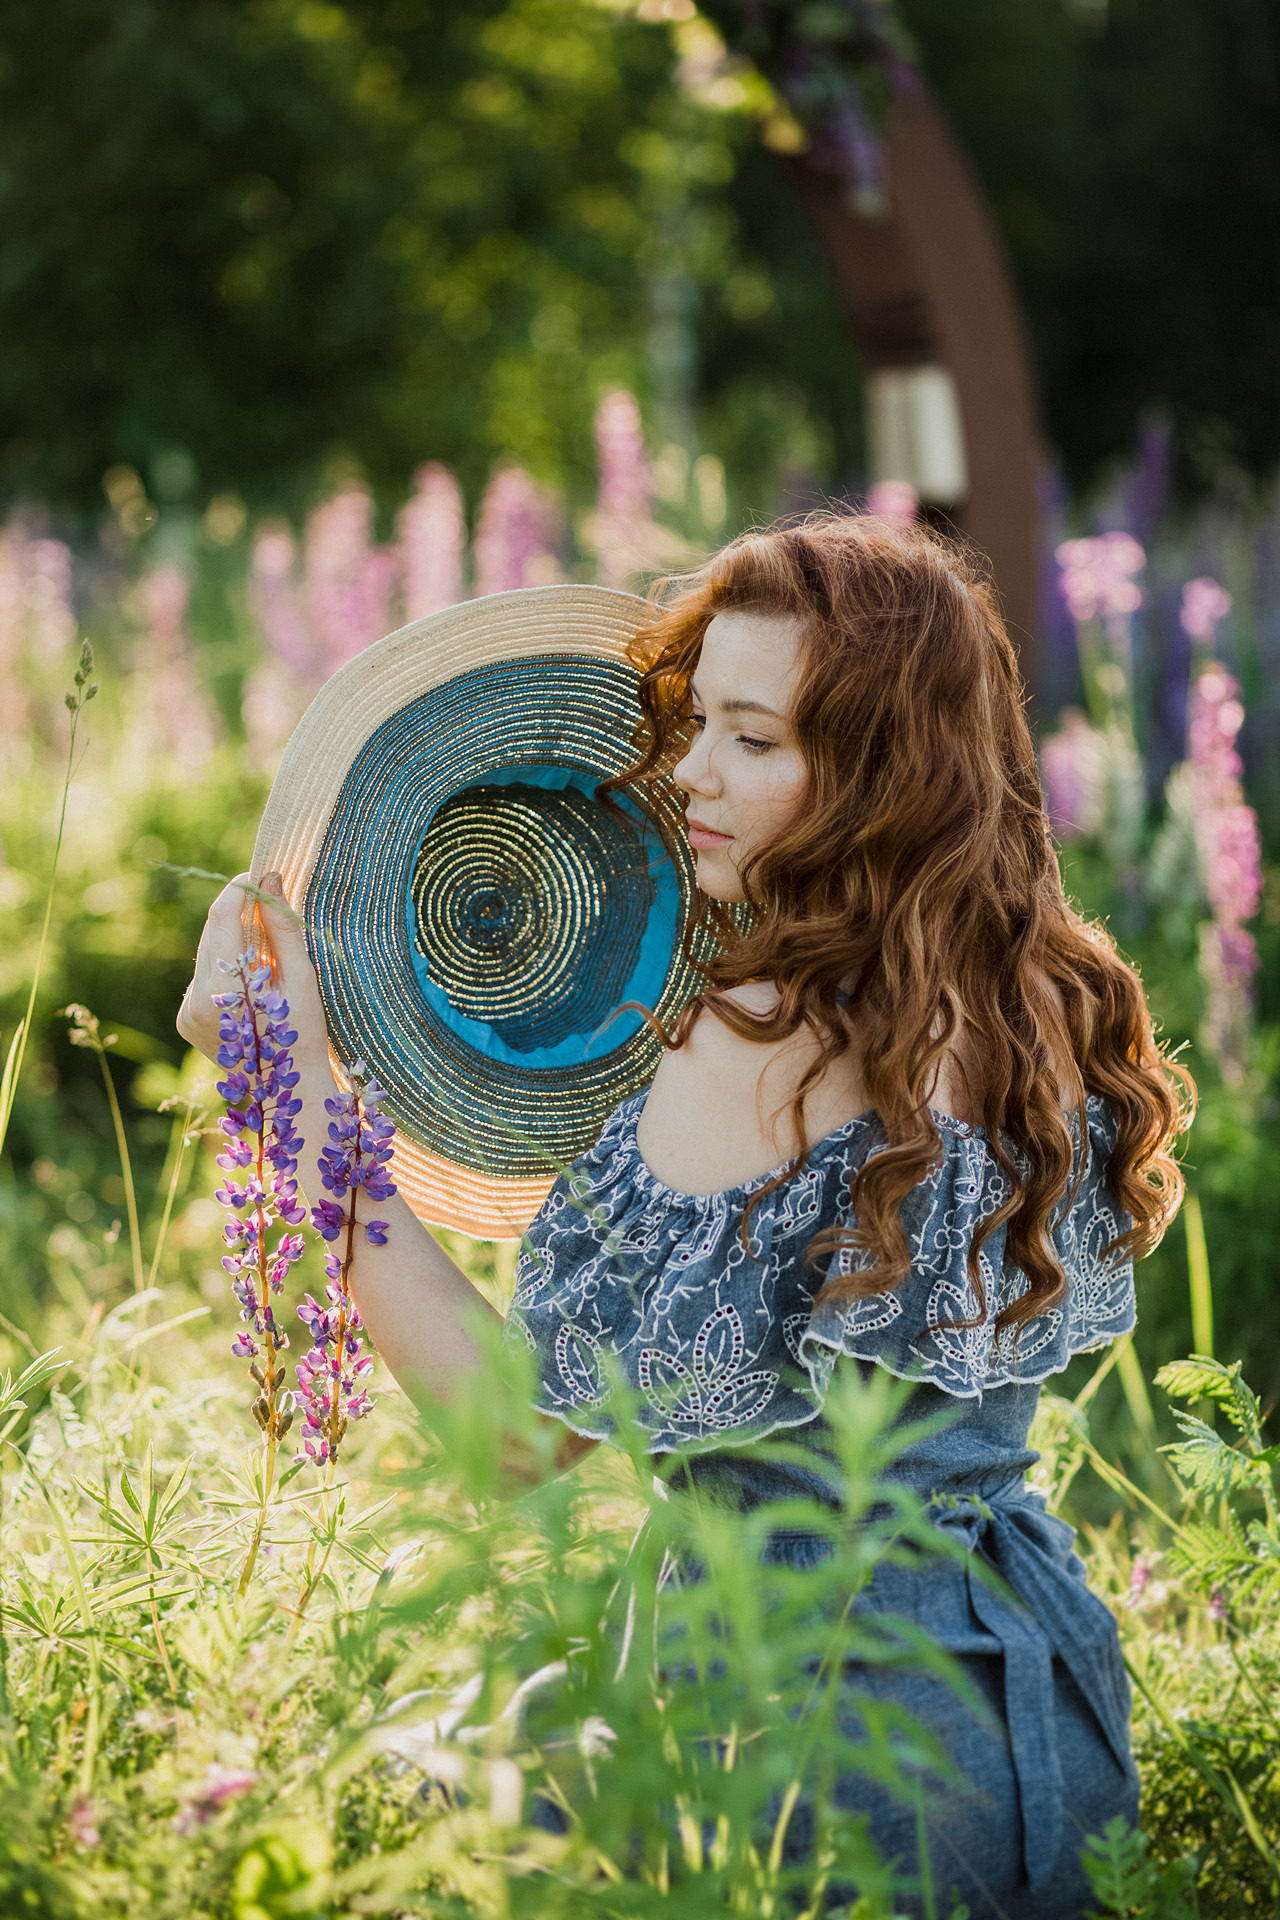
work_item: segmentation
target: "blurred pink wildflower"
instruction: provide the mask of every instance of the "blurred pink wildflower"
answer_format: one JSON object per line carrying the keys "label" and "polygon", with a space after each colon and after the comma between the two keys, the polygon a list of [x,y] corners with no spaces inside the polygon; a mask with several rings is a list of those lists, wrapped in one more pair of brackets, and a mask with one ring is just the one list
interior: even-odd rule
{"label": "blurred pink wildflower", "polygon": [[1241,780],[1243,765],[1235,743],[1245,716],[1237,681],[1215,660],[1197,678],[1192,689],[1188,729],[1193,823],[1204,891],[1213,917],[1200,929],[1200,965],[1206,988],[1205,1043],[1216,1055],[1230,1084],[1241,1080],[1252,1011],[1252,986],[1258,963],[1256,943],[1244,924],[1258,912],[1263,882],[1261,838],[1256,812],[1245,800]]}
{"label": "blurred pink wildflower", "polygon": [[909,481],[879,481],[871,489],[867,497],[865,510],[868,515],[893,523],[906,524],[914,522],[918,515],[919,499],[916,489]]}
{"label": "blurred pink wildflower", "polygon": [[[60,540],[32,537],[21,517],[16,515],[0,535],[0,712],[4,765],[14,770],[29,759],[33,744],[29,723],[31,704],[26,671],[36,669],[38,687],[44,670],[56,664],[77,633],[72,591],[72,559],[70,549]],[[49,704],[50,718],[60,720],[61,691]]]}
{"label": "blurred pink wildflower", "polygon": [[1062,543],[1055,551],[1061,571],[1061,589],[1072,616],[1078,623],[1098,619],[1106,623],[1128,619],[1143,603],[1143,592],[1135,577],[1145,567],[1146,555],[1141,545],[1127,533],[1113,531],[1093,538],[1079,538]]}
{"label": "blurred pink wildflower", "polygon": [[306,608],[314,637],[321,679],[390,630],[389,606],[401,559],[396,549],[372,545],[373,501],[364,486],[348,486],[317,507],[308,518],[304,547]]}
{"label": "blurred pink wildflower", "polygon": [[692,558],[693,550],[682,537],[654,520],[652,510],[654,491],[640,411],[634,396],[622,388],[605,393],[597,409],[595,425],[598,471],[598,490],[595,510],[583,517],[582,530],[585,543],[595,551],[597,578],[602,585],[622,589],[637,572],[656,571]]}
{"label": "blurred pink wildflower", "polygon": [[134,710],[142,735],[138,748],[145,756],[156,750],[181,756],[185,765],[196,769],[207,760],[215,744],[214,717],[192,655],[186,624],[191,579],[183,568],[168,562],[148,571],[139,584],[137,602],[144,626],[139,652],[141,695]]}
{"label": "blurred pink wildflower", "polygon": [[1077,708],[1066,708],[1059,718],[1060,731],[1046,737],[1041,744],[1040,755],[1048,815],[1054,833],[1064,837],[1094,835],[1101,823],[1106,794],[1106,751],[1103,736]]}
{"label": "blurred pink wildflower", "polygon": [[98,1847],[102,1841],[98,1824],[99,1814],[90,1797],[82,1792],[73,1801],[67,1823],[69,1836],[74,1844],[81,1849],[90,1850]]}
{"label": "blurred pink wildflower", "polygon": [[480,504],[474,547],[477,595],[482,595],[536,585],[550,584],[559,572],[553,546],[554,509],[551,501],[524,469],[514,464],[501,467],[491,479]]}
{"label": "blurred pink wildflower", "polygon": [[1218,623],[1231,611],[1232,596],[1212,577],[1202,576],[1184,584],[1180,618],[1183,629],[1192,639],[1210,646],[1214,643]]}
{"label": "blurred pink wildflower", "polygon": [[230,1800],[250,1790],[258,1784],[260,1774],[249,1769],[228,1767],[215,1762],[209,1764],[193,1792],[171,1822],[174,1830],[179,1835],[187,1835],[207,1825],[217,1812]]}
{"label": "blurred pink wildflower", "polygon": [[403,559],[398,549],[372,545],[373,502],[366,488],[353,484],[321,504],[309,516],[302,545],[300,581],[298,545],[287,525],[265,526],[254,539],[250,568],[250,600],[268,657],[247,680],[242,710],[253,757],[270,766],[314,691],[337,668],[392,628],[391,600]]}
{"label": "blurred pink wildflower", "polygon": [[420,466],[415,475],[415,493],[398,514],[397,525],[406,622],[411,622],[458,603],[463,598],[463,566],[466,541],[466,526],[462,492],[452,471],[438,461]]}

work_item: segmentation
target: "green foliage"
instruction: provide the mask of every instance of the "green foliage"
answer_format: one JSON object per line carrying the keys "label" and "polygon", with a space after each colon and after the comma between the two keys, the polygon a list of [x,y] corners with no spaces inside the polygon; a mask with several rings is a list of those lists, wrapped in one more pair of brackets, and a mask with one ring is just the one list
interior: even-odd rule
{"label": "green foliage", "polygon": [[1089,1839],[1081,1856],[1098,1906],[1088,1920],[1129,1920],[1129,1916],[1141,1916],[1143,1920],[1192,1920],[1199,1912],[1195,1894],[1196,1861],[1176,1861],[1162,1868],[1149,1859],[1147,1835],[1128,1828],[1122,1818],[1109,1823],[1102,1836]]}

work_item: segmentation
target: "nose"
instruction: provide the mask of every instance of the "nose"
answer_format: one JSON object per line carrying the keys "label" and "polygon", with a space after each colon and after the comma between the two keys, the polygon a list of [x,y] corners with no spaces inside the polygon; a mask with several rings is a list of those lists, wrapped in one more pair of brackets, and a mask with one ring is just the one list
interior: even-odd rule
{"label": "nose", "polygon": [[687,751],[673,769],[672,776],[674,784],[687,793],[697,793],[711,798],[719,793],[719,782],[713,774],[706,728],[695,731]]}

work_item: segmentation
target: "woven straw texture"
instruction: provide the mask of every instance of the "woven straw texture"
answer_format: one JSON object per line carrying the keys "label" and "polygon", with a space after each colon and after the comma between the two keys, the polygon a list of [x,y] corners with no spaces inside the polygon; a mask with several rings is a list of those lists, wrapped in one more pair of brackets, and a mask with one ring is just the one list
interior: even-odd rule
{"label": "woven straw texture", "polygon": [[683,844],[673,857],[638,808],[625,799],[615,814],[594,799],[595,784],[627,765],[637,709],[627,643],[650,616],[644,601],[605,589],[569,585],[488,596],[399,629],[345,665],[315,697],[288,744],[259,829],[251,877],[278,869],[288,901],[304,919],[340,1072],[361,1057],[388,1092],[386,1110],[399,1129],[395,1179],[420,1218],[489,1239],[519,1236],[559,1170],[594,1141],[611,1109],[653,1076],[660,1044],[636,1014],[616,1011],[632,999],[670,1020],[697,986],[680,941],[694,897],[692,859]]}

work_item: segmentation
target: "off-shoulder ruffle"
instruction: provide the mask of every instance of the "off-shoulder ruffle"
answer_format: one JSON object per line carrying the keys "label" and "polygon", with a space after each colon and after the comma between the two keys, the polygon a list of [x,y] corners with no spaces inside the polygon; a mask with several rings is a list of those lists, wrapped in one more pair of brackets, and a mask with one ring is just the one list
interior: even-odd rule
{"label": "off-shoulder ruffle", "polygon": [[1108,1251],[1131,1224],[1112,1198],[1104,1177],[1116,1130],[1105,1101],[1087,1101],[1085,1160],[1075,1198],[1064,1204],[1053,1237],[1070,1282],[1061,1306],[996,1339],[994,1318],[1026,1290],[1026,1278],[1004,1258],[1004,1228],[993,1231],[979,1256],[987,1310],[981,1318],[966,1266],[974,1230],[1007,1198],[1008,1184],[982,1128],[935,1113],[942,1144],[941,1163],[903,1206],[913,1256],[909,1277],[894,1291],[813,1307],[823,1280],[855,1270],[859,1258],[842,1249],[820,1274],[805,1259],[808,1244],[823,1227],[850,1224],[849,1189],[855,1169],[884,1144],[876,1114],[858,1116],[814,1146],[804,1168],[755,1203],[743,1245],[743,1207],[777,1176],[773,1173],[708,1196],[680,1193],[657,1180],[640,1155],[635,1129],[646,1097],[641,1093],[615,1110],[598,1141],[557,1183],[525,1239],[507,1332],[524,1338],[539,1360],[539,1407],[589,1438],[608,1438],[614,1429],[607,1403],[611,1367],[632,1387],[652,1452],[722,1447],[808,1422],[821,1411],[835,1362],[842,1353],[969,1400],[1005,1384],[1038,1382],[1063,1369],[1075,1354],[1105,1345],[1134,1327],[1132,1265]]}

